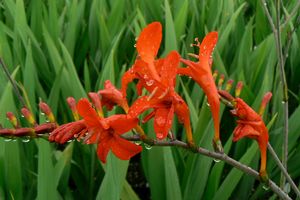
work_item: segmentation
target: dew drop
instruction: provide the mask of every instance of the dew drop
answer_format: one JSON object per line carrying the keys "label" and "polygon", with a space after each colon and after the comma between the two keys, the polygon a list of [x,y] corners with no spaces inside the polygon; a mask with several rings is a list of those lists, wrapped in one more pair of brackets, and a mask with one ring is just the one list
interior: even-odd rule
{"label": "dew drop", "polygon": [[219,163],[221,161],[218,159],[214,159],[213,158],[214,162]]}
{"label": "dew drop", "polygon": [[206,105],[209,107],[210,107],[210,105],[207,101]]}
{"label": "dew drop", "polygon": [[15,142],[18,140],[15,138],[10,141]]}
{"label": "dew drop", "polygon": [[133,142],[137,145],[141,145],[142,142],[140,141],[135,141]]}
{"label": "dew drop", "polygon": [[165,136],[161,133],[157,133],[156,135],[158,139],[161,139]]}
{"label": "dew drop", "polygon": [[72,138],[71,140],[66,141],[69,143],[73,142]]}
{"label": "dew drop", "polygon": [[24,115],[21,115],[22,118],[24,118]]}
{"label": "dew drop", "polygon": [[136,48],[136,44],[134,44],[134,48]]}
{"label": "dew drop", "polygon": [[150,150],[152,147],[152,145],[146,144],[144,145],[147,150]]}
{"label": "dew drop", "polygon": [[151,79],[148,81],[146,81],[146,85],[148,86],[152,86],[154,82],[155,81]]}
{"label": "dew drop", "polygon": [[268,189],[269,191],[269,187],[267,185],[263,185],[262,188],[267,191]]}
{"label": "dew drop", "polygon": [[44,116],[46,114],[43,112],[39,113]]}
{"label": "dew drop", "polygon": [[47,123],[51,122],[47,119],[44,121]]}
{"label": "dew drop", "polygon": [[289,182],[288,184],[287,182],[284,187],[284,191],[287,193],[289,193],[291,189],[290,186]]}
{"label": "dew drop", "polygon": [[280,102],[283,104],[285,104],[285,101]]}
{"label": "dew drop", "polygon": [[159,117],[157,118],[156,118],[155,122],[156,122],[158,126],[162,126],[166,123],[166,119],[163,117]]}
{"label": "dew drop", "polygon": [[22,141],[22,142],[27,143],[30,141],[30,137],[28,136],[27,136],[23,138]]}
{"label": "dew drop", "polygon": [[5,142],[9,142],[13,139],[9,138],[5,138],[4,140]]}

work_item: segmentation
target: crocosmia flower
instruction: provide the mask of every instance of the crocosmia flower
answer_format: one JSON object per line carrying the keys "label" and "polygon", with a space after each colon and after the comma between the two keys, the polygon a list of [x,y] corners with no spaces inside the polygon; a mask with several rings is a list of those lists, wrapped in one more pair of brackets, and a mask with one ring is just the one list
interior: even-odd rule
{"label": "crocosmia flower", "polygon": [[233,134],[234,134],[233,141],[236,141],[235,142],[244,137],[249,137],[247,138],[255,139],[258,143],[261,154],[260,176],[261,176],[263,180],[267,179],[266,165],[267,155],[268,135],[268,130],[263,121],[260,115],[258,114],[240,98],[236,98],[233,100],[234,108],[231,112],[234,116],[238,117],[237,123],[237,127],[234,129]]}
{"label": "crocosmia flower", "polygon": [[[88,130],[88,134],[84,137],[84,142],[88,144],[92,144],[94,143],[98,144],[97,153],[100,160],[104,163],[106,162],[106,157],[110,150],[119,158],[123,160],[127,160],[138,153],[142,151],[142,147],[128,141],[120,137],[123,134],[129,131],[137,126],[138,120],[137,118],[130,118],[126,115],[114,115],[107,118],[100,118],[87,99],[81,99],[77,105],[77,109],[79,113],[83,118]],[[103,124],[108,125],[104,128]]]}
{"label": "crocosmia flower", "polygon": [[190,77],[198,83],[198,84],[203,90],[207,97],[208,102],[210,106],[211,111],[214,122],[214,126],[215,132],[213,141],[215,149],[218,151],[222,151],[222,147],[220,139],[219,130],[219,118],[220,102],[218,92],[212,73],[211,69],[212,63],[212,54],[217,42],[218,38],[218,32],[211,32],[206,35],[201,44],[196,38],[197,43],[196,46],[199,47],[199,55],[195,57],[199,58],[198,62],[194,62],[184,59],[180,61],[189,67],[183,68],[179,68],[178,71],[179,74],[185,75]]}

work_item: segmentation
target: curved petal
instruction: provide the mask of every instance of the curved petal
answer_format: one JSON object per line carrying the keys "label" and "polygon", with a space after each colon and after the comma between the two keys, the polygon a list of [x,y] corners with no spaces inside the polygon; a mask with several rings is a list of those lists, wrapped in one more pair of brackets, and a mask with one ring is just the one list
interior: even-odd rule
{"label": "curved petal", "polygon": [[234,133],[233,141],[235,142],[239,140],[244,137],[252,138],[253,139],[257,139],[260,134],[260,133],[255,130],[252,126],[248,125],[239,125],[234,129],[233,133]]}
{"label": "curved petal", "polygon": [[138,119],[136,118],[131,118],[126,116],[128,115],[123,115],[119,114],[121,115],[113,115],[107,118],[106,119],[107,122],[114,131],[115,134],[120,135],[129,131],[138,125]]}
{"label": "curved petal", "polygon": [[156,113],[154,119],[154,128],[156,135],[156,137],[159,139],[165,139],[170,129],[172,124],[172,120],[174,115],[174,107],[172,104],[170,108],[158,108],[156,111]]}
{"label": "curved petal", "polygon": [[140,98],[135,101],[129,109],[129,110],[128,114],[133,118],[137,117],[140,114],[146,110],[150,108],[152,108],[153,101],[152,100],[148,100],[148,97],[146,96],[144,96]]}
{"label": "curved petal", "polygon": [[122,138],[116,135],[114,135],[114,137],[112,140],[111,145],[111,149],[114,154],[119,158],[123,160],[127,160],[134,156],[142,151],[142,147],[137,145]]}
{"label": "curved petal", "polygon": [[124,97],[126,97],[127,92],[127,88],[128,84],[132,82],[136,77],[136,75],[131,67],[130,69],[123,74],[121,82],[121,91]]}
{"label": "curved petal", "polygon": [[98,143],[97,152],[98,158],[104,163],[106,163],[106,158],[109,152],[110,148],[113,138],[107,137],[105,137],[105,139],[104,137],[100,143]]}
{"label": "curved petal", "polygon": [[85,98],[82,99],[80,99],[77,105],[77,109],[79,113],[84,119],[85,122],[89,128],[95,127],[98,126],[102,126],[102,123],[101,125],[99,117],[96,112],[92,107],[89,101]]}
{"label": "curved petal", "polygon": [[122,92],[115,87],[111,82],[110,80],[106,80],[104,84],[105,84],[105,89],[101,90],[98,91],[98,92],[101,96],[101,100],[103,104],[104,105],[109,107],[107,108],[111,108],[111,106],[116,104],[124,108],[124,107],[128,107],[126,98],[123,96]]}
{"label": "curved petal", "polygon": [[204,61],[207,62],[211,68],[212,62],[212,54],[218,40],[218,33],[216,32],[211,32],[207,34],[203,40],[200,46],[199,54],[199,58],[200,62]]}
{"label": "curved petal", "polygon": [[153,22],[143,29],[138,38],[136,46],[138,52],[142,60],[143,60],[148,63],[153,62],[158,52],[162,38],[162,27],[160,23],[158,22]]}
{"label": "curved petal", "polygon": [[180,60],[180,56],[177,51],[171,51],[164,60],[164,62],[161,68],[160,75],[163,82],[164,83],[168,86],[170,87],[174,87],[175,80],[177,72],[177,68],[179,64]]}

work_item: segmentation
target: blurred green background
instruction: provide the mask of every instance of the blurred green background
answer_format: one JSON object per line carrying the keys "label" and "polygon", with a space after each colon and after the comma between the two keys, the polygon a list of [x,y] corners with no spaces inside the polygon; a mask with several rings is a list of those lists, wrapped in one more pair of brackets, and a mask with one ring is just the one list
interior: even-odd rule
{"label": "blurred green background", "polygon": [[[49,103],[60,124],[73,120],[65,102],[66,97],[73,96],[77,99],[86,96],[86,92],[93,91],[103,88],[104,80],[109,79],[119,87],[122,74],[133,62],[136,56],[135,40],[142,28],[152,21],[160,21],[163,25],[163,42],[159,53],[162,57],[171,50],[178,50],[183,57],[187,57],[187,53],[193,53],[196,49],[189,47],[196,37],[202,39],[207,32],[215,30],[219,32],[219,41],[215,50],[213,68],[224,74],[226,78],[244,82],[244,88],[240,96],[257,110],[263,95],[268,91],[273,92],[273,97],[264,118],[267,124],[273,119],[270,128],[270,141],[280,157],[283,138],[283,121],[282,92],[274,38],[260,1],[254,0],[144,0],[93,0],[1,0],[0,5],[0,54],[30,107],[41,124],[46,120],[39,112],[38,103],[40,99]],[[60,146],[41,139],[30,140],[22,139],[9,140],[0,138],[0,199],[120,199],[125,200],[148,199],[196,199],[276,199],[272,191],[263,189],[261,184],[253,178],[222,162],[215,162],[210,158],[190,153],[182,149],[166,147],[154,147],[149,150],[145,148],[141,154],[128,161],[119,160],[110,154],[106,165],[102,165],[97,157],[94,146],[83,145],[77,141]],[[289,89],[289,148],[288,171],[299,186],[300,168],[299,138],[300,134],[299,80],[300,74],[300,54],[299,45],[300,33],[296,19],[298,11],[286,25],[281,27],[282,41],[287,57],[285,67]],[[194,135],[197,145],[212,150],[213,125],[210,111],[201,89],[188,77],[178,77],[177,88],[189,105]],[[221,134],[226,153],[235,159],[258,170],[259,165],[259,150],[255,141],[247,139],[232,144],[232,131],[235,126],[234,120],[223,105],[221,111]],[[24,126],[28,126],[18,113],[21,107],[4,72],[0,69],[0,122],[5,127],[11,127],[5,117],[6,111],[12,111],[17,114]],[[282,25],[298,2],[297,0],[282,1],[281,20]],[[269,155],[267,168],[271,179],[279,184],[280,172]],[[172,128],[177,137],[182,137],[183,130],[182,125],[175,122]],[[133,83],[128,92],[130,100],[136,97]],[[272,1],[268,1],[268,7],[275,19],[275,7]],[[147,133],[154,136],[151,122],[144,126]],[[289,40],[291,40],[290,49],[286,48]],[[290,196],[296,196],[291,191]]]}

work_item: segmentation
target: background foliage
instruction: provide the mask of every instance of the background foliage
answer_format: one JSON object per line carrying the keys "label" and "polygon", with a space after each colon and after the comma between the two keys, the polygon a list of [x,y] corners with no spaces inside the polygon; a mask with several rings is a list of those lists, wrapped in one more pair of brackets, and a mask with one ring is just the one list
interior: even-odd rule
{"label": "background foliage", "polygon": [[[213,68],[224,74],[227,79],[241,80],[245,85],[241,96],[257,110],[264,92],[273,91],[273,96],[269,109],[264,118],[267,123],[273,118],[274,123],[270,124],[270,141],[279,155],[281,154],[283,120],[282,97],[274,38],[260,2],[255,0],[209,0],[155,0],[149,1],[129,0],[60,1],[42,0],[1,0],[0,5],[0,54],[22,91],[28,105],[36,115],[39,122],[45,122],[44,116],[39,113],[37,104],[41,98],[51,106],[60,123],[64,123],[73,120],[65,102],[66,97],[73,96],[77,99],[86,96],[86,92],[95,91],[103,87],[103,82],[108,78],[119,87],[122,73],[132,64],[136,54],[134,46],[136,37],[142,28],[152,21],[160,21],[163,25],[164,41],[159,54],[163,56],[172,49],[178,50],[183,57],[195,50],[189,46],[196,37],[203,38],[208,31],[217,30],[219,34],[219,41],[215,51]],[[21,139],[9,141],[0,138],[0,199],[95,199],[202,199],[256,199],[275,198],[271,191],[263,189],[259,182],[222,162],[215,162],[210,158],[189,153],[182,149],[163,147],[144,148],[142,154],[129,161],[120,161],[110,154],[107,165],[102,165],[97,158],[94,146],[82,145],[75,141],[62,146],[51,144],[42,139],[31,140]],[[290,107],[289,128],[289,152],[288,171],[299,186],[300,166],[299,140],[300,134],[299,80],[300,72],[299,46],[300,32],[297,28],[291,35],[291,30],[297,25],[294,17],[287,25],[282,27],[282,38],[285,48],[288,38],[292,39],[285,67],[287,74]],[[201,89],[188,78],[179,76],[177,88],[189,104],[195,138],[199,146],[212,149],[213,126],[210,111]],[[257,143],[246,139],[233,144],[230,136],[236,124],[223,105],[222,109],[221,134],[226,154],[258,170],[259,154]],[[0,121],[4,127],[10,127],[5,117],[7,110],[16,112],[22,107],[4,73],[0,70]],[[279,182],[280,172],[269,155],[268,170],[271,179]],[[290,0],[282,3],[283,8],[282,23],[295,6],[298,0]],[[182,126],[175,122],[172,128],[178,138],[182,136]],[[151,135],[153,131],[152,125],[148,124],[143,128]],[[271,0],[267,5],[274,15],[275,9]],[[133,98],[135,94],[132,86],[128,96]]]}

